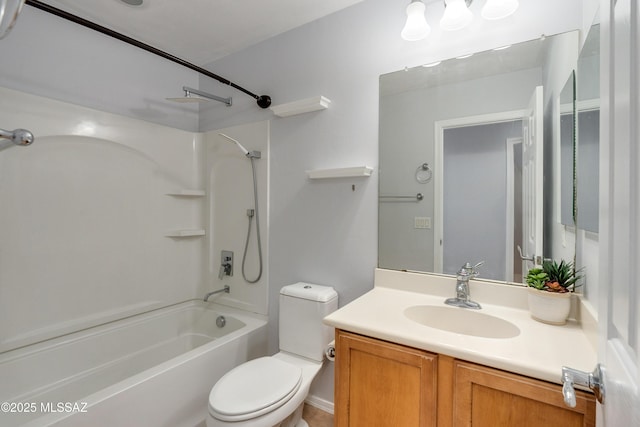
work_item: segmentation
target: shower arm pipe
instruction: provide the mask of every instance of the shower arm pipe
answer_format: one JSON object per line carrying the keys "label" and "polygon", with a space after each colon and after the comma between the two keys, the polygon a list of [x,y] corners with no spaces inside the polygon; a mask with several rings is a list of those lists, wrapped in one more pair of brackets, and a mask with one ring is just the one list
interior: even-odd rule
{"label": "shower arm pipe", "polygon": [[159,56],[188,68],[192,70],[230,86],[254,98],[259,106],[264,109],[271,105],[271,98],[267,95],[257,95],[242,87],[234,83],[203,68],[149,45],[83,18],[60,9],[54,7],[37,0],[26,0],[25,4],[91,29],[129,44]]}
{"label": "shower arm pipe", "polygon": [[183,90],[188,97],[192,93],[198,95],[202,97],[207,98],[223,103],[228,106],[232,106],[232,98],[230,97],[226,98],[205,92],[192,88],[183,85]]}

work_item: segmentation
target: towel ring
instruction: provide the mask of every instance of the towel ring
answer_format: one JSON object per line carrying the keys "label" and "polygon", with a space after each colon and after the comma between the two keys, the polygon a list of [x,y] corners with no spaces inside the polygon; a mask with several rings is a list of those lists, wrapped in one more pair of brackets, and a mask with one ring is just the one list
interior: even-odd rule
{"label": "towel ring", "polygon": [[422,163],[417,169],[415,174],[415,178],[418,183],[425,184],[429,182],[432,178],[432,171],[428,164],[429,163]]}

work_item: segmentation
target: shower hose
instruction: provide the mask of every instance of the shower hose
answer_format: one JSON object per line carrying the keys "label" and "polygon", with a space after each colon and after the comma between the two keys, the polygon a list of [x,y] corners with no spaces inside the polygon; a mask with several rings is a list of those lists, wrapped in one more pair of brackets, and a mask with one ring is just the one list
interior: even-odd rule
{"label": "shower hose", "polygon": [[247,278],[245,267],[253,220],[254,214],[254,210],[250,209],[247,210],[248,222],[248,227],[242,262],[242,275],[245,281],[252,284],[258,282],[262,276],[263,266],[260,229],[259,212],[257,184],[254,158],[250,157],[253,180],[253,190],[255,211],[257,242],[259,262],[259,269],[257,277],[254,279]]}

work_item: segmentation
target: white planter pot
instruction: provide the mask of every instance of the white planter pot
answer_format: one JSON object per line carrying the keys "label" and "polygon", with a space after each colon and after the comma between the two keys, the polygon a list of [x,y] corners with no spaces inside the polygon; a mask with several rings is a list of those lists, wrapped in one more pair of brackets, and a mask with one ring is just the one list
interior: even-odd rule
{"label": "white planter pot", "polygon": [[528,290],[528,301],[531,317],[535,320],[545,323],[555,325],[563,325],[565,324],[571,309],[571,297],[572,293],[568,292],[564,293],[548,292],[529,287]]}

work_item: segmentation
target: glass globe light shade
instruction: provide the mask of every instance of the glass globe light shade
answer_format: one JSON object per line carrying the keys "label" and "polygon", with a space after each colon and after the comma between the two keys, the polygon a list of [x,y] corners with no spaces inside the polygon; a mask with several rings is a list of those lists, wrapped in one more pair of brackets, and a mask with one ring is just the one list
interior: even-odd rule
{"label": "glass globe light shade", "polygon": [[487,2],[482,9],[481,14],[484,19],[491,20],[496,20],[505,18],[511,15],[518,9],[519,5],[519,0],[487,0]]}
{"label": "glass globe light shade", "polygon": [[447,0],[444,14],[440,22],[440,27],[446,31],[453,31],[461,29],[470,24],[473,19],[473,15],[467,6],[465,0]]}
{"label": "glass globe light shade", "polygon": [[416,41],[424,39],[429,35],[431,29],[426,20],[425,15],[425,5],[419,0],[414,0],[406,8],[407,20],[404,27],[401,32],[401,37],[408,41]]}

